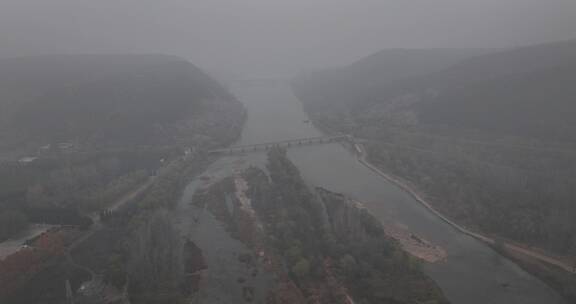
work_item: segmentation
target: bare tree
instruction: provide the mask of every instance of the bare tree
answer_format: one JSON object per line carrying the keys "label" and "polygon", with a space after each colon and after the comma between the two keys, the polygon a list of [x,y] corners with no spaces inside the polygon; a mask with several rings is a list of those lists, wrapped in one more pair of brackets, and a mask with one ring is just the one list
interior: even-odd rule
{"label": "bare tree", "polygon": [[156,298],[160,295],[171,298],[179,296],[179,287],[182,282],[184,276],[183,251],[183,244],[178,232],[171,221],[168,211],[161,210],[154,213],[134,231],[133,235],[128,244],[129,253],[128,272],[130,283],[131,294],[135,294],[139,297],[147,297],[151,295]]}

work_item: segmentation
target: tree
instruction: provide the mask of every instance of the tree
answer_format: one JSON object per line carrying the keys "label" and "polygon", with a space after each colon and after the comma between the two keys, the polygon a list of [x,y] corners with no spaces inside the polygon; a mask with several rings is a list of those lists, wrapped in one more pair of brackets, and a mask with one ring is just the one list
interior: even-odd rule
{"label": "tree", "polygon": [[159,210],[152,214],[133,234],[129,244],[128,272],[131,294],[136,295],[140,298],[155,294],[166,294],[171,295],[179,293],[179,287],[184,277],[183,246],[179,233],[172,223],[167,211],[163,210]]}
{"label": "tree", "polygon": [[310,269],[310,264],[308,260],[304,258],[301,258],[292,268],[292,273],[293,271],[294,275],[300,279],[302,279],[308,276]]}
{"label": "tree", "polygon": [[352,256],[349,254],[345,254],[339,261],[341,268],[348,274],[352,274],[356,271],[357,267],[356,259]]}
{"label": "tree", "polygon": [[5,211],[0,213],[0,241],[10,237],[24,229],[28,226],[28,220],[26,216],[22,213],[18,211]]}

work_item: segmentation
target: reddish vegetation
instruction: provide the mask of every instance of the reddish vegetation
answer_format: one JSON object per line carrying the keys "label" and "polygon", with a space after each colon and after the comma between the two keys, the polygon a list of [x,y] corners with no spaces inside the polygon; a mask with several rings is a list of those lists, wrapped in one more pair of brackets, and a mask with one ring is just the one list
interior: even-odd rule
{"label": "reddish vegetation", "polygon": [[258,242],[257,234],[258,230],[255,220],[253,217],[253,215],[246,210],[240,207],[238,203],[234,203],[234,212],[233,216],[236,226],[238,237],[241,241],[251,247],[257,246]]}
{"label": "reddish vegetation", "polygon": [[44,268],[52,258],[62,256],[70,243],[80,235],[79,231],[75,229],[53,228],[30,241],[30,245],[22,248],[22,249],[0,261],[0,298],[1,298],[13,292],[20,286]]}
{"label": "reddish vegetation", "polygon": [[201,250],[194,242],[188,240],[187,245],[188,253],[187,272],[194,273],[202,270],[207,268],[207,266]]}
{"label": "reddish vegetation", "polygon": [[268,298],[268,303],[273,304],[303,303],[318,304],[336,303],[345,304],[353,304],[347,290],[332,273],[331,262],[328,258],[324,264],[325,275],[323,280],[317,280],[313,282],[303,282],[300,287],[295,284],[286,273],[281,265],[277,263],[271,264],[276,266],[272,270],[281,277],[280,282],[274,290],[270,294]]}
{"label": "reddish vegetation", "polygon": [[334,274],[333,267],[333,262],[331,258],[326,258],[324,261],[324,269],[326,277],[326,282],[328,286],[328,292],[334,297],[338,299],[340,303],[353,304],[353,302],[350,297],[347,288],[341,284]]}
{"label": "reddish vegetation", "polygon": [[[332,261],[327,258],[323,264],[324,272],[323,279],[295,283],[288,274],[281,256],[266,244],[264,229],[261,225],[258,216],[251,207],[249,199],[245,195],[242,181],[237,177],[233,179],[226,179],[213,185],[207,189],[196,198],[195,203],[200,207],[205,206],[218,220],[222,222],[233,236],[248,246],[255,254],[264,266],[267,272],[274,273],[278,280],[276,287],[271,290],[267,300],[269,304],[318,303],[335,303],[348,304],[353,303],[348,295],[348,291],[339,281],[334,274],[332,268]],[[228,198],[232,203],[229,207],[226,201],[226,193],[231,194]]]}
{"label": "reddish vegetation", "polygon": [[280,282],[273,292],[269,295],[267,303],[272,304],[287,304],[302,303],[306,303],[305,297],[297,286],[290,280],[284,280]]}
{"label": "reddish vegetation", "polygon": [[188,275],[188,281],[187,285],[190,289],[189,292],[196,292],[199,290],[199,286],[201,278],[201,271],[207,268],[207,265],[201,250],[195,243],[191,241],[187,241],[185,245],[185,270]]}
{"label": "reddish vegetation", "polygon": [[16,290],[16,289],[22,282],[26,273],[27,274],[36,273],[42,269],[42,265],[50,256],[46,252],[33,248],[23,248],[23,249],[7,257],[0,262],[0,298],[7,295]]}

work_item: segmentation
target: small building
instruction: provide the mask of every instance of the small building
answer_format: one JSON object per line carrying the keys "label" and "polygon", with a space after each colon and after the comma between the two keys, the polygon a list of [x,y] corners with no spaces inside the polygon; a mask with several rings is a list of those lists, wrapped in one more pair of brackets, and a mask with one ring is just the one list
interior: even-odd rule
{"label": "small building", "polygon": [[64,153],[70,153],[77,152],[78,150],[78,145],[72,142],[60,142],[62,143],[58,143],[57,146],[60,151]]}
{"label": "small building", "polygon": [[37,160],[39,158],[35,156],[26,156],[21,158],[17,161],[21,164],[29,164]]}

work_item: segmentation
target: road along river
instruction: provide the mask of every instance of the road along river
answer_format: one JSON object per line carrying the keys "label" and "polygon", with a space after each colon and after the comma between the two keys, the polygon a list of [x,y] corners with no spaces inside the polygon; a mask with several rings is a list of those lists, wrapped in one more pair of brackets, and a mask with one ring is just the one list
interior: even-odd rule
{"label": "road along river", "polygon": [[[457,304],[548,304],[565,303],[559,295],[539,280],[521,269],[513,263],[499,255],[483,243],[455,229],[437,216],[400,188],[382,177],[359,162],[356,155],[339,144],[334,144],[302,147],[289,150],[290,159],[297,165],[305,179],[311,183],[338,192],[344,193],[362,202],[375,215],[383,221],[404,227],[411,232],[434,245],[442,247],[447,253],[447,258],[440,262],[424,265],[425,272],[437,282],[451,302]],[[236,83],[231,88],[236,95],[245,105],[248,111],[248,119],[239,145],[321,136],[322,134],[309,123],[300,103],[292,93],[289,86],[285,81],[261,81],[256,84]],[[265,160],[264,153],[224,157],[212,165],[205,174],[216,177],[225,175],[240,167],[263,164]],[[191,194],[201,181],[195,180],[190,184],[182,199],[182,206],[189,202]],[[224,277],[225,273],[218,275]]]}

